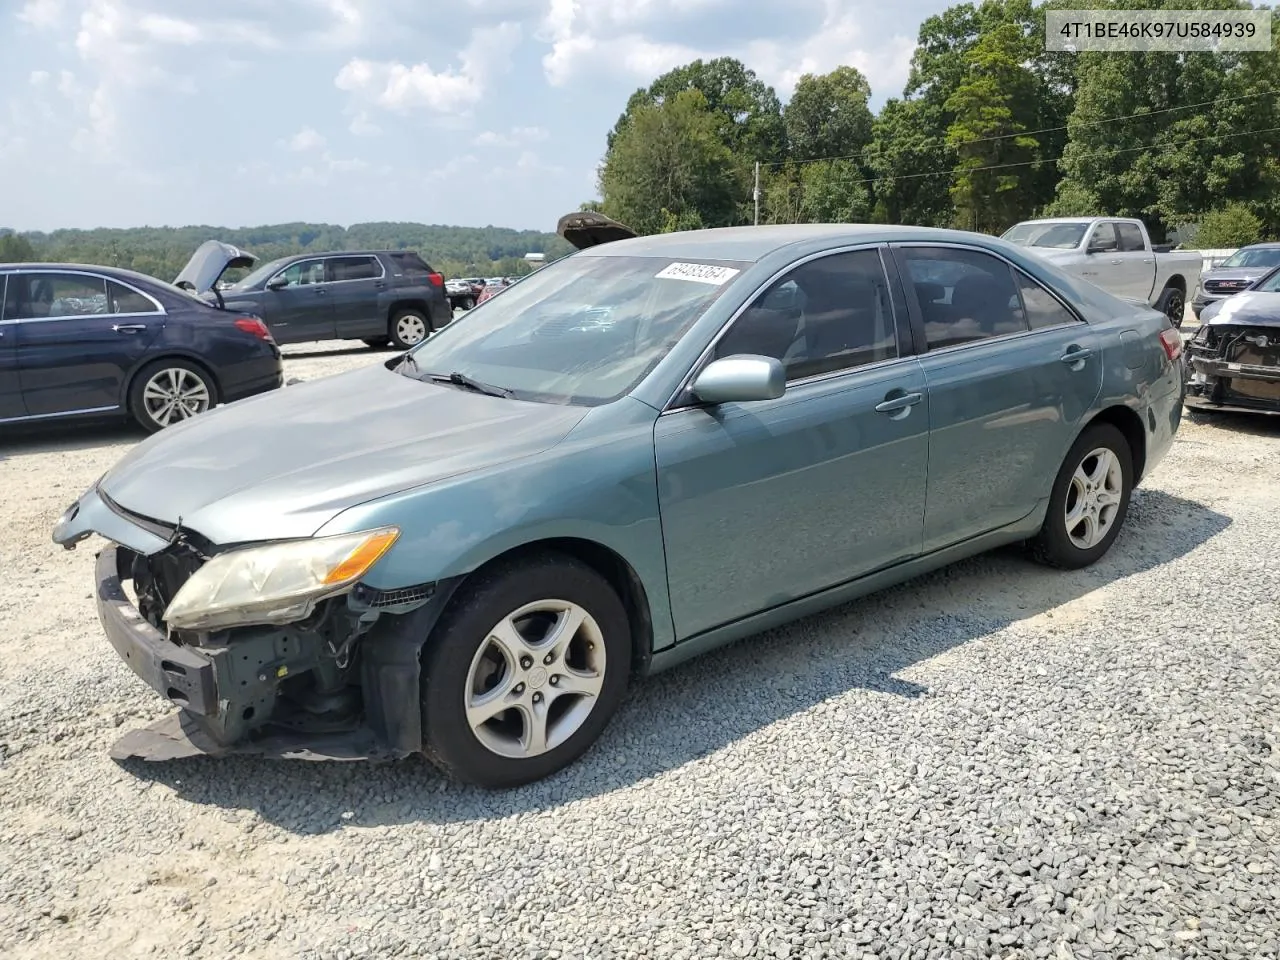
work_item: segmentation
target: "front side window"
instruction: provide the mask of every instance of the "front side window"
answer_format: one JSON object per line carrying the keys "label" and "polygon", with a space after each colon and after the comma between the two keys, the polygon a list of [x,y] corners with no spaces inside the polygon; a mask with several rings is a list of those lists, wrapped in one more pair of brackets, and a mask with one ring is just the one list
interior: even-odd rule
{"label": "front side window", "polygon": [[109,308],[105,278],[86,275],[54,273],[13,274],[7,287],[5,319],[44,319],[108,314]]}
{"label": "front side window", "polygon": [[403,375],[429,381],[447,380],[452,373],[481,382],[516,399],[565,404],[596,405],[613,401],[631,391],[681,339],[702,313],[735,281],[748,264],[729,261],[675,261],[658,257],[573,255],[551,264],[481,304],[413,349],[396,369]]}
{"label": "front side window", "polygon": [[286,287],[293,287],[317,284],[325,282],[325,266],[324,261],[319,259],[299,262],[292,265],[285,269],[280,275],[286,282]]}
{"label": "front side window", "polygon": [[936,350],[994,337],[1024,332],[1029,329],[1011,267],[999,258],[977,251],[936,247],[907,247],[902,250],[908,281],[914,285],[929,350]]}
{"label": "front side window", "polygon": [[878,250],[861,250],[827,256],[802,264],[771,284],[737,319],[715,347],[716,359],[744,353],[776,358],[783,363],[789,381],[852,368],[898,357],[897,340],[887,280]]}
{"label": "front side window", "polygon": [[1098,225],[1091,236],[1088,249],[1092,251],[1114,251],[1118,249],[1118,241],[1115,224],[1111,222],[1106,222]]}
{"label": "front side window", "polygon": [[336,282],[352,280],[376,279],[383,273],[374,257],[364,256],[357,257],[336,257],[329,260],[330,280]]}

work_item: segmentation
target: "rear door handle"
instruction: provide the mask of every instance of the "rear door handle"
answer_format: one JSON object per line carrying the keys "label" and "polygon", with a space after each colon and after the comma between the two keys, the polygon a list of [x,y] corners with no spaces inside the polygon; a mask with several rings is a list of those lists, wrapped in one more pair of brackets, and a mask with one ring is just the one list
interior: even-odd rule
{"label": "rear door handle", "polygon": [[112,328],[114,332],[129,334],[133,334],[145,331],[147,328],[145,324],[114,324]]}
{"label": "rear door handle", "polygon": [[1081,364],[1093,356],[1093,351],[1085,348],[1070,348],[1067,352],[1062,355],[1060,359],[1064,363],[1071,365]]}
{"label": "rear door handle", "polygon": [[908,393],[892,397],[888,397],[883,401],[875,406],[875,411],[885,413],[894,413],[907,410],[923,400],[923,393]]}

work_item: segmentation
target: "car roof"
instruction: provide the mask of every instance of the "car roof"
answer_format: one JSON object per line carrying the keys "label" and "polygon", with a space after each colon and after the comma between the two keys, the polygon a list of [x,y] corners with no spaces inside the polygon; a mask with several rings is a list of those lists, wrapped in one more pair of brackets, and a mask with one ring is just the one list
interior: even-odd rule
{"label": "car roof", "polygon": [[158,278],[128,269],[101,265],[65,262],[19,262],[17,263],[0,263],[0,270],[13,272],[48,271],[92,272],[131,283],[140,283],[159,284],[163,286],[171,286]]}
{"label": "car roof", "polygon": [[582,249],[576,256],[643,256],[755,262],[784,247],[816,241],[826,241],[832,246],[867,243],[916,241],[981,243],[995,245],[1001,242],[994,237],[962,231],[921,227],[872,224],[790,224],[715,228],[659,234],[618,240]]}

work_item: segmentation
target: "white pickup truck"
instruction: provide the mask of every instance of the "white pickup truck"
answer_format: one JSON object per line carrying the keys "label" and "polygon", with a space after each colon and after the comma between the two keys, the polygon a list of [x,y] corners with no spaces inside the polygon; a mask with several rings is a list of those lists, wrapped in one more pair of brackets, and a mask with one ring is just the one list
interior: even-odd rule
{"label": "white pickup truck", "polygon": [[1029,220],[1016,224],[1003,234],[1001,238],[1025,247],[1071,273],[1089,281],[1117,296],[1144,302],[1167,314],[1175,327],[1181,327],[1188,293],[1198,289],[1203,259],[1198,251],[1171,252],[1171,247],[1153,245],[1144,224],[1138,219],[1094,217]]}

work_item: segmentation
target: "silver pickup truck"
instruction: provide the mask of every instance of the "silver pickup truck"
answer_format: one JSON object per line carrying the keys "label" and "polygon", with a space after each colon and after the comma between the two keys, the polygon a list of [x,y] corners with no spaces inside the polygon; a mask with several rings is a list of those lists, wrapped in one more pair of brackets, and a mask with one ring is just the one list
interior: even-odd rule
{"label": "silver pickup truck", "polygon": [[1172,251],[1170,246],[1153,246],[1144,224],[1138,219],[1094,217],[1029,220],[1016,224],[1002,235],[1002,239],[1024,246],[1058,266],[1120,297],[1144,302],[1167,314],[1176,328],[1182,324],[1188,293],[1197,290],[1203,262],[1198,251]]}

